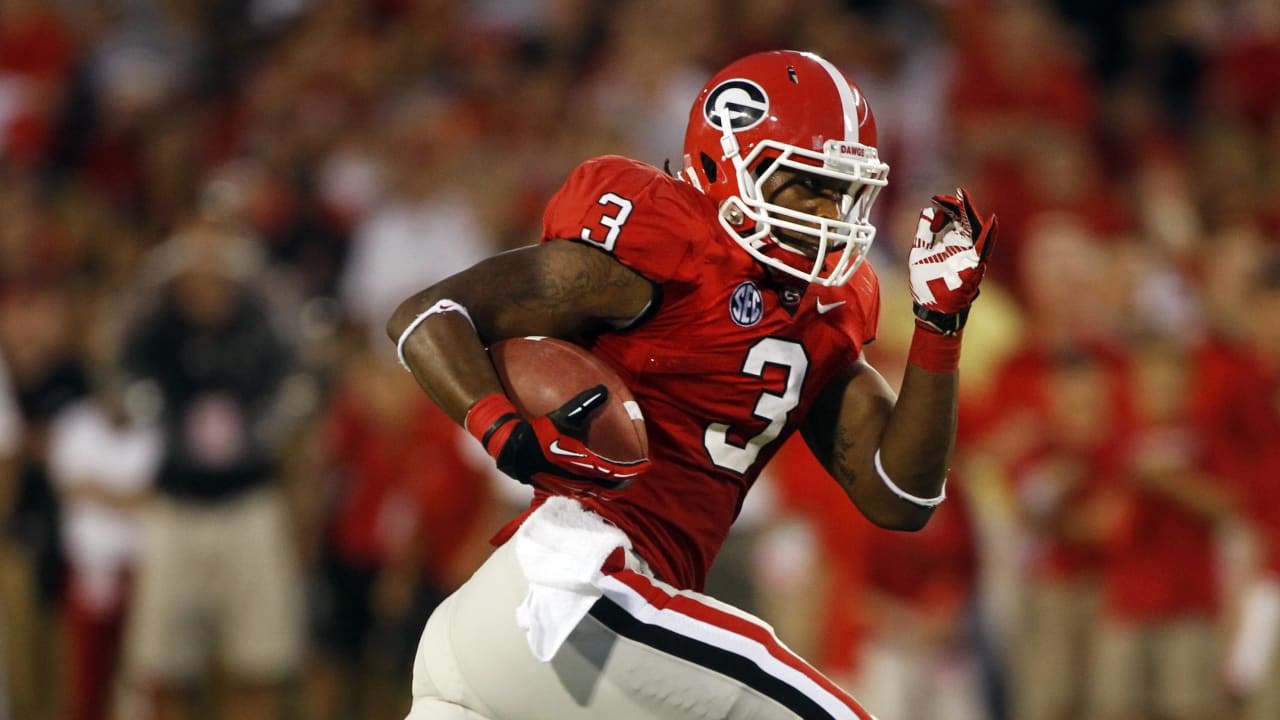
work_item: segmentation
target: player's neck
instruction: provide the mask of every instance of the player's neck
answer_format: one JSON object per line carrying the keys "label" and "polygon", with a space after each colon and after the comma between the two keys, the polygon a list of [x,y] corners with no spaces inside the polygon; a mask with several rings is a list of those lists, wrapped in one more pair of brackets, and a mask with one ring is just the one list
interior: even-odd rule
{"label": "player's neck", "polygon": [[774,291],[777,295],[782,306],[793,314],[798,307],[809,287],[810,283],[787,274],[771,267],[761,265],[764,272],[765,287]]}

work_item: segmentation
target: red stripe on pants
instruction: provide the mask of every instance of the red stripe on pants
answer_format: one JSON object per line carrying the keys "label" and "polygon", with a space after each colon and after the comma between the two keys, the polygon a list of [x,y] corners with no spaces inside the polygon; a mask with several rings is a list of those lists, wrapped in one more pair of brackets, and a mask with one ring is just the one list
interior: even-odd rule
{"label": "red stripe on pants", "polygon": [[661,610],[669,610],[702,622],[724,629],[751,640],[763,646],[772,657],[804,675],[820,687],[838,699],[863,720],[873,720],[872,716],[863,709],[854,698],[781,643],[767,626],[755,623],[711,605],[705,604],[688,595],[674,594],[656,584],[646,576],[631,570],[621,570],[610,575],[643,597],[651,605]]}

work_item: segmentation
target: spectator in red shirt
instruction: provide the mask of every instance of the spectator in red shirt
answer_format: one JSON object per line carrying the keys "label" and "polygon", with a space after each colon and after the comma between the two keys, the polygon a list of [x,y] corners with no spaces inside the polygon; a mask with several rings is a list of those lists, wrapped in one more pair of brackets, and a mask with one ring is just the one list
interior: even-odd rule
{"label": "spectator in red shirt", "polygon": [[1040,383],[1045,403],[1042,410],[1029,416],[1037,433],[1037,447],[1013,465],[1010,476],[1027,536],[1023,616],[1012,645],[1016,649],[1010,673],[1014,717],[1024,720],[1063,720],[1081,716],[1086,696],[1085,673],[1092,652],[1101,566],[1101,542],[1118,520],[1115,492],[1115,452],[1112,437],[1117,405],[1111,372],[1097,355],[1081,352],[1053,356],[1044,367]]}
{"label": "spectator in red shirt", "polygon": [[1153,338],[1139,344],[1133,358],[1133,421],[1120,446],[1118,491],[1123,508],[1119,522],[1107,540],[1103,565],[1102,612],[1091,685],[1092,717],[1107,720],[1154,717],[1172,720],[1208,720],[1221,717],[1223,696],[1218,678],[1220,598],[1218,579],[1222,573],[1214,538],[1218,523],[1234,516],[1235,498],[1229,487],[1211,473],[1206,434],[1192,413],[1192,359],[1188,350],[1169,340]]}

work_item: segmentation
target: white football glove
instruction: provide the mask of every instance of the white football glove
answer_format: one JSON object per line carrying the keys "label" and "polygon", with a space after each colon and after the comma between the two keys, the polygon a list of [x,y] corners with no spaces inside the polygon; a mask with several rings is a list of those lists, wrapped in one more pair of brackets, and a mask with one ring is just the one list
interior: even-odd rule
{"label": "white football glove", "polygon": [[994,214],[983,220],[965,190],[958,188],[956,196],[939,195],[932,198],[931,207],[922,210],[915,238],[909,256],[909,274],[916,318],[931,329],[944,334],[956,334],[964,327],[971,304],[978,295],[989,252],[996,240],[998,221]]}

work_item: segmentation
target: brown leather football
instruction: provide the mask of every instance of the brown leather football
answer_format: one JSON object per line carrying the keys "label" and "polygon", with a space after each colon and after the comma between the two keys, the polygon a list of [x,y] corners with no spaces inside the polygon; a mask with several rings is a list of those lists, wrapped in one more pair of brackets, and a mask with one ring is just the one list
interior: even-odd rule
{"label": "brown leather football", "polygon": [[559,339],[544,337],[524,337],[499,341],[489,348],[490,357],[512,403],[528,418],[543,415],[559,407],[581,392],[597,385],[604,385],[609,391],[608,401],[590,420],[586,438],[581,438],[591,450],[608,459],[620,462],[635,462],[648,458],[647,434],[641,412],[626,384],[607,364],[580,346]]}

